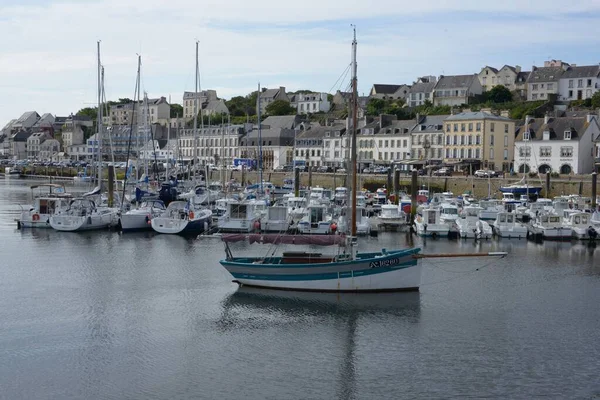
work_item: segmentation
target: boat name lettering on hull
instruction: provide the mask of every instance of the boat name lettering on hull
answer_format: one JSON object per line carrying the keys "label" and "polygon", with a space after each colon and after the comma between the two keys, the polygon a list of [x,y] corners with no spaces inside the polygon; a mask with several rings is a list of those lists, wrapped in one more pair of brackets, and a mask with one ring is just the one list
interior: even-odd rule
{"label": "boat name lettering on hull", "polygon": [[370,263],[370,268],[384,267],[388,267],[392,266],[397,265],[401,262],[399,258],[393,258],[395,259],[390,259],[384,260],[374,261]]}

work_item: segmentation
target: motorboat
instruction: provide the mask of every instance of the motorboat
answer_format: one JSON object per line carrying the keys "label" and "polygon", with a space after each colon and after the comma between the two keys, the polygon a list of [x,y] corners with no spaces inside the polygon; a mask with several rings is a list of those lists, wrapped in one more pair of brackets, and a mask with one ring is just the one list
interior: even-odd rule
{"label": "motorboat", "polygon": [[442,237],[447,237],[451,226],[443,222],[442,222],[440,217],[441,211],[439,208],[429,207],[421,210],[421,215],[418,215],[414,222],[415,230],[419,236]]}
{"label": "motorboat", "polygon": [[393,204],[382,204],[381,207],[381,212],[379,216],[379,226],[385,229],[387,228],[396,229],[401,226],[408,224],[407,216],[401,208],[400,206]]}
{"label": "motorboat", "polygon": [[[357,235],[369,235],[371,232],[371,228],[370,219],[365,208],[357,205],[356,212],[356,231]],[[340,216],[338,219],[337,228],[338,232],[344,234],[350,234],[350,208],[344,207]]]}
{"label": "motorboat", "polygon": [[[21,207],[22,211],[19,219],[17,219],[17,228],[51,228],[50,223],[50,217],[56,213],[67,209],[72,198],[71,194],[66,193],[64,185],[43,183],[43,184],[32,185],[30,188],[32,192],[33,205],[25,207]],[[48,188],[48,192],[44,191]]]}
{"label": "motorboat", "polygon": [[479,217],[480,207],[468,206],[463,209],[463,218],[456,219],[456,224],[458,228],[459,235],[461,238],[490,239],[493,234],[492,228],[490,226],[486,221],[481,221]]}
{"label": "motorboat", "polygon": [[292,220],[297,221],[303,218],[307,213],[307,199],[303,197],[294,197],[292,196],[287,198],[287,202],[286,202],[288,209],[288,213]]}
{"label": "motorboat", "polygon": [[138,208],[135,208],[121,214],[119,220],[119,224],[123,232],[139,230],[152,230],[151,220],[162,215],[166,210],[164,203],[160,200],[147,200],[142,202]]}
{"label": "motorboat", "polygon": [[564,225],[571,228],[572,232],[572,237],[576,239],[584,240],[597,239],[599,231],[591,225],[591,219],[592,215],[589,213],[576,211],[569,213],[568,217],[564,219]]}
{"label": "motorboat", "polygon": [[195,235],[202,233],[210,229],[212,222],[212,211],[207,208],[202,208],[196,207],[189,201],[172,201],[166,209],[161,215],[151,219],[151,228],[158,233],[166,234]]}
{"label": "motorboat", "polygon": [[500,192],[505,193],[512,193],[515,195],[534,195],[538,196],[542,190],[542,186],[537,186],[531,185],[525,182],[526,177],[524,176],[521,180],[511,185],[500,187]]}
{"label": "motorboat", "polygon": [[540,236],[545,239],[554,239],[556,240],[571,239],[572,235],[572,227],[564,225],[561,216],[554,214],[542,214],[537,217],[529,227],[529,236]]}
{"label": "motorboat", "polygon": [[52,228],[58,231],[73,231],[96,230],[105,229],[109,228],[117,223],[117,209],[105,207],[97,207],[95,201],[86,197],[73,199],[64,211],[57,212],[51,216],[49,222]]}
{"label": "motorboat", "polygon": [[319,186],[315,186],[317,187],[312,187],[309,194],[309,205],[326,205],[326,206],[330,204],[330,199],[326,196],[325,189]]}
{"label": "motorboat", "polygon": [[501,200],[493,199],[485,199],[479,201],[479,207],[481,207],[479,216],[480,220],[488,221],[492,221],[496,219],[497,214],[505,210],[504,205]]}
{"label": "motorboat", "polygon": [[227,209],[224,215],[218,218],[218,227],[220,232],[234,232],[247,233],[259,228],[260,222],[259,223],[262,214],[256,212],[257,202],[253,199],[230,199],[226,204]]}
{"label": "motorboat", "polygon": [[312,204],[307,207],[307,214],[297,223],[298,231],[304,234],[330,234],[331,230],[332,216],[325,205]]}
{"label": "motorboat", "polygon": [[348,188],[346,187],[338,187],[335,189],[334,196],[334,200],[337,205],[341,205],[345,203],[348,198]]}
{"label": "motorboat", "polygon": [[261,220],[261,230],[265,232],[286,232],[290,227],[290,219],[288,213],[288,206],[272,206],[268,208],[266,217]]}
{"label": "motorboat", "polygon": [[528,230],[526,226],[517,221],[517,216],[515,213],[507,212],[499,212],[493,225],[493,229],[495,234],[500,237],[513,238],[526,238]]}

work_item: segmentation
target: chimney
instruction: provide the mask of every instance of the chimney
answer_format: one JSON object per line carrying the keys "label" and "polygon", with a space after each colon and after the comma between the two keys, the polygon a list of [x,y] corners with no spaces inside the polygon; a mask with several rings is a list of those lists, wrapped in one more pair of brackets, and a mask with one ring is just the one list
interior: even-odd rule
{"label": "chimney", "polygon": [[503,117],[509,118],[509,111],[507,110],[501,110],[500,112],[500,116]]}
{"label": "chimney", "polygon": [[418,113],[416,113],[416,124],[419,124],[420,120],[420,114]]}
{"label": "chimney", "polygon": [[596,116],[595,115],[590,113],[591,114],[587,114],[586,119],[587,123],[591,123],[592,119],[596,118]]}
{"label": "chimney", "polygon": [[522,69],[521,70],[521,66],[517,65],[515,65],[515,69],[517,73],[520,73]]}

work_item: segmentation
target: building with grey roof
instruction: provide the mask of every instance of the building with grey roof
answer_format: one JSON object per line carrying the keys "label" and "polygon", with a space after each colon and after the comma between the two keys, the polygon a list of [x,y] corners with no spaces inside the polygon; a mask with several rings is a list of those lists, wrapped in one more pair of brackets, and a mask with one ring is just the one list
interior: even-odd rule
{"label": "building with grey roof", "polygon": [[395,100],[396,99],[406,99],[409,93],[410,86],[405,84],[374,84],[371,89],[369,97],[371,98]]}
{"label": "building with grey roof", "polygon": [[266,107],[273,102],[277,100],[281,100],[285,101],[289,103],[290,99],[286,92],[285,87],[280,87],[275,89],[271,89],[263,88],[260,97],[260,103],[259,101],[260,106],[261,114],[265,115],[266,111]]}
{"label": "building with grey roof", "polygon": [[598,115],[590,113],[586,115],[566,113],[563,117],[547,116],[543,118],[531,118],[527,117],[523,124],[519,127],[515,141],[514,157],[515,171],[522,173],[531,171],[540,173],[557,172],[563,174],[580,174],[591,173],[594,169],[594,140],[600,136],[600,127],[598,123]]}
{"label": "building with grey roof", "polygon": [[522,98],[526,98],[526,81],[530,72],[521,70],[521,66],[517,65],[515,66],[505,65],[499,69],[488,66],[483,67],[478,76],[481,85],[484,92],[491,90],[494,86],[501,85],[513,92],[517,92]]}
{"label": "building with grey roof", "polygon": [[411,107],[416,107],[422,105],[427,101],[433,102],[433,91],[435,86],[437,82],[437,78],[434,76],[425,76],[417,79],[409,89],[409,93],[406,99],[406,104]]}
{"label": "building with grey roof", "polygon": [[482,87],[479,81],[477,74],[473,74],[469,75],[457,75],[447,76],[441,75],[434,89],[434,105],[441,105],[458,106],[469,103],[473,97],[482,94]]}
{"label": "building with grey roof", "polygon": [[30,111],[23,114],[12,124],[12,128],[13,132],[18,130],[25,129],[31,129],[40,118],[40,115],[35,111]]}
{"label": "building with grey roof", "polygon": [[589,99],[599,90],[600,82],[600,65],[592,65],[590,66],[570,66],[560,77],[558,85],[558,100],[563,101],[584,100]]}
{"label": "building with grey roof", "polygon": [[411,136],[411,158],[421,160],[425,160],[431,163],[441,163],[444,157],[443,151],[444,149],[444,135],[443,126],[444,122],[450,115],[441,115],[421,116],[417,115],[415,123],[410,132]]}
{"label": "building with grey roof", "polygon": [[527,81],[527,100],[529,101],[546,100],[553,95],[558,94],[559,88],[559,81],[564,72],[564,68],[559,66],[541,67],[535,67],[534,65]]}
{"label": "building with grey roof", "polygon": [[[203,105],[209,102],[209,101],[218,100],[217,93],[215,90],[202,90],[197,93],[195,92],[190,92],[186,91],[183,95],[183,115],[182,117],[189,121],[194,118],[194,113],[198,113]],[[198,99],[197,103],[193,99]]]}

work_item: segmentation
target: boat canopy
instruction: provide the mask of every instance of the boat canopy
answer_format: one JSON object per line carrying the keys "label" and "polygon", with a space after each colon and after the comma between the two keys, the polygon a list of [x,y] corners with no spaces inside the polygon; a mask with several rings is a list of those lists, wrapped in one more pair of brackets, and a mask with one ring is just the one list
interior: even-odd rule
{"label": "boat canopy", "polygon": [[268,234],[228,234],[222,236],[222,240],[228,243],[244,241],[247,241],[251,244],[255,243],[268,244],[281,244],[304,245],[311,245],[328,246],[344,244],[346,239],[345,235],[290,235]]}

